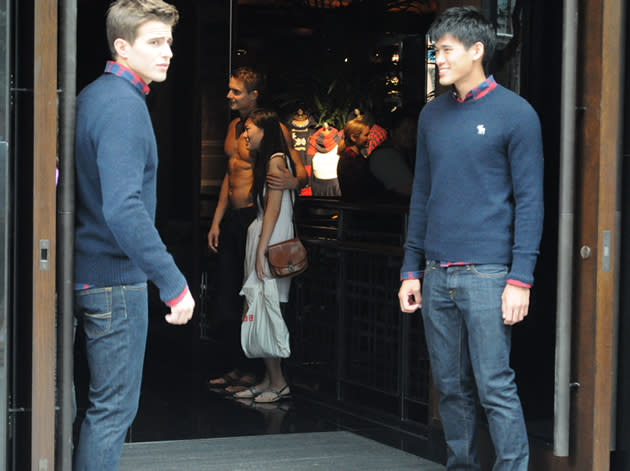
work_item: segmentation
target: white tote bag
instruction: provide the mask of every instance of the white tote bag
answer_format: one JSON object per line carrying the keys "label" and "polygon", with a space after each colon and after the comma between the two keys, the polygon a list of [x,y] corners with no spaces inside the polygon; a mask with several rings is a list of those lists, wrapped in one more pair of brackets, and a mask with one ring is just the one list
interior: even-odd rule
{"label": "white tote bag", "polygon": [[281,313],[276,280],[272,278],[267,278],[262,282],[253,271],[240,292],[246,296],[248,307],[241,326],[241,342],[243,351],[248,358],[286,358],[290,356],[289,333]]}

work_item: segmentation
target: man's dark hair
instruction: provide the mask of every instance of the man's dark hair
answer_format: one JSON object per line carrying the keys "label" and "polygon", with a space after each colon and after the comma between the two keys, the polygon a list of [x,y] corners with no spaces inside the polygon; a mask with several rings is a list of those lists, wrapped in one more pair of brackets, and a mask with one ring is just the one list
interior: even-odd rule
{"label": "man's dark hair", "polygon": [[248,66],[242,66],[232,70],[232,77],[243,82],[248,93],[250,93],[254,90],[257,90],[259,98],[264,94],[266,85],[266,75]]}
{"label": "man's dark hair", "polygon": [[427,34],[432,42],[436,42],[447,34],[452,36],[459,41],[468,49],[477,42],[481,42],[484,46],[484,52],[482,63],[485,70],[492,59],[496,46],[496,34],[494,26],[482,15],[480,11],[473,7],[454,7],[446,10],[432,23]]}

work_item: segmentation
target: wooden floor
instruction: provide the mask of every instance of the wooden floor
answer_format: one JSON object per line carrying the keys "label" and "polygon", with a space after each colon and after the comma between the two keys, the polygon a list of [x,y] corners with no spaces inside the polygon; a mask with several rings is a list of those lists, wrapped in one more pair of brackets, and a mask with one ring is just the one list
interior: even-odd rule
{"label": "wooden floor", "polygon": [[308,470],[331,471],[444,471],[444,466],[428,461],[417,456],[346,431],[299,433],[158,442],[130,443],[125,445],[119,471],[304,471]]}

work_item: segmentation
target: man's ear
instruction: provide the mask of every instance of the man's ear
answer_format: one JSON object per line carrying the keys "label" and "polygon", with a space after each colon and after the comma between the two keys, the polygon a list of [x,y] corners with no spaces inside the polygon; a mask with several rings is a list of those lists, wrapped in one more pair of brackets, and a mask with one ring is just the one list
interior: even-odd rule
{"label": "man's ear", "polygon": [[116,55],[120,58],[126,59],[127,57],[127,52],[130,45],[127,41],[121,38],[116,38],[113,44],[116,52]]}
{"label": "man's ear", "polygon": [[473,59],[481,61],[485,52],[485,47],[483,43],[479,41],[478,41],[471,46],[471,51],[473,54]]}

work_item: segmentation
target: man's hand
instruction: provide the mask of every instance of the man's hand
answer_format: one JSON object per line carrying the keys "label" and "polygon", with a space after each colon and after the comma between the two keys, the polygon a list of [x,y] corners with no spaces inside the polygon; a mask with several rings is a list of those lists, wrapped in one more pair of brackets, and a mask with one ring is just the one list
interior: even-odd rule
{"label": "man's hand", "polygon": [[218,251],[218,246],[219,236],[220,230],[218,226],[216,228],[213,224],[210,229],[208,233],[208,245],[211,250],[215,253],[219,252]]}
{"label": "man's hand", "polygon": [[502,294],[502,309],[504,324],[509,325],[513,325],[523,320],[527,316],[528,312],[530,292],[529,288],[522,287],[509,284],[507,284]]}
{"label": "man's hand", "polygon": [[276,175],[268,173],[266,178],[269,189],[274,190],[279,190],[279,191],[287,189],[292,190],[296,190],[299,186],[299,182],[298,178],[293,176],[287,168],[282,168],[282,175]]}
{"label": "man's hand", "polygon": [[401,311],[407,313],[412,313],[421,308],[422,306],[421,287],[421,283],[419,279],[412,279],[408,280],[404,280],[401,285],[398,295]]}
{"label": "man's hand", "polygon": [[186,294],[181,301],[171,308],[171,312],[165,316],[165,320],[169,323],[175,325],[182,325],[187,323],[192,317],[195,305],[195,302],[189,290],[187,290]]}

